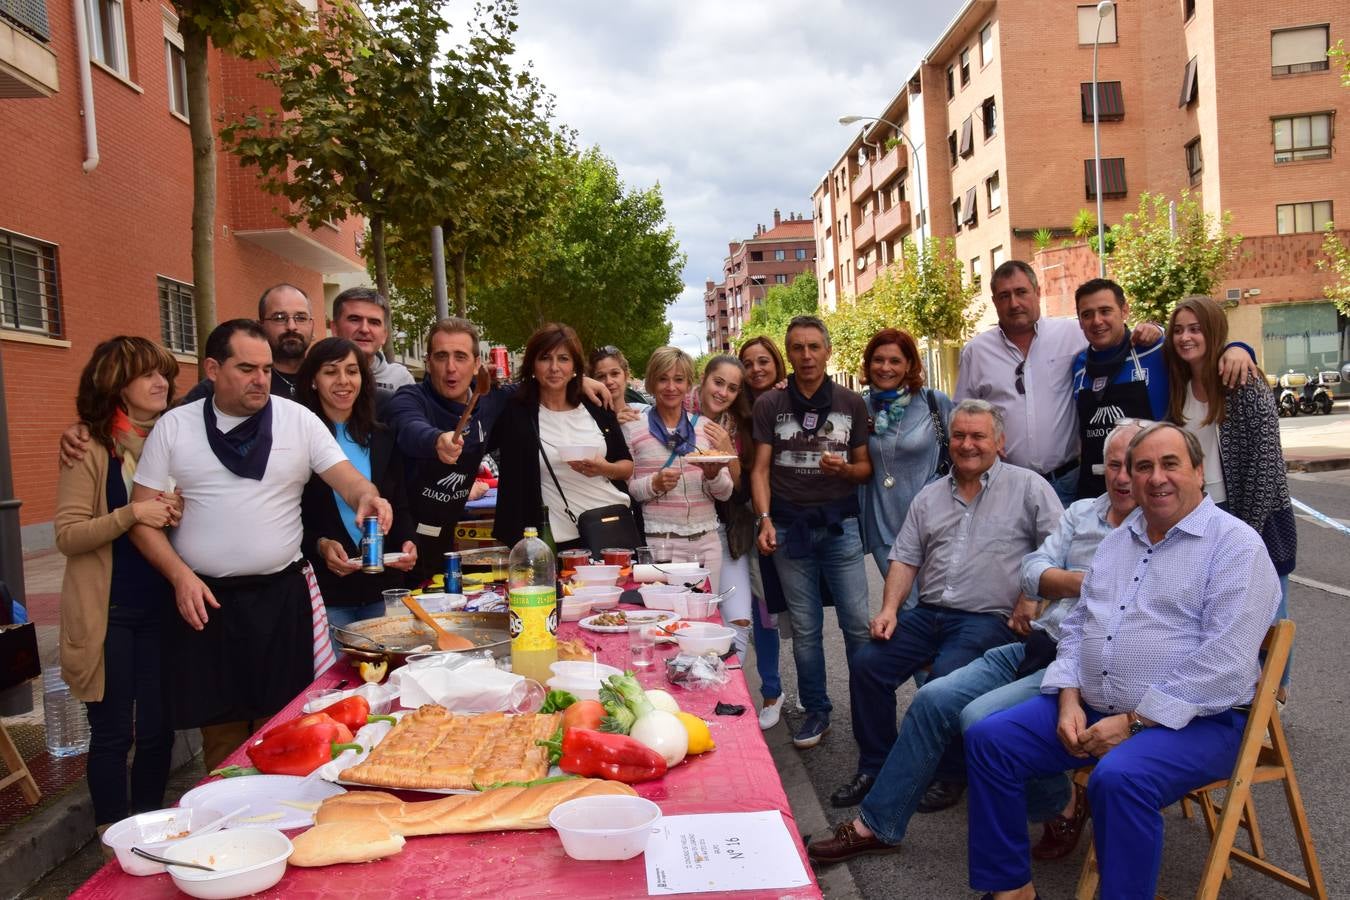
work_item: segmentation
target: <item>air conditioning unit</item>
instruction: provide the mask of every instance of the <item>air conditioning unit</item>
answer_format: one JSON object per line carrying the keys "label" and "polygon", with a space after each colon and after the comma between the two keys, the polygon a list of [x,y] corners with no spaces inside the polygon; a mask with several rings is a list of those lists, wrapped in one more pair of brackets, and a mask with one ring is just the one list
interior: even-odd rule
{"label": "air conditioning unit", "polygon": [[858,271],[862,271],[866,268],[867,262],[864,257],[859,257],[856,262]]}
{"label": "air conditioning unit", "polygon": [[1227,289],[1226,298],[1229,301],[1237,302],[1241,300],[1243,292],[1240,288]]}

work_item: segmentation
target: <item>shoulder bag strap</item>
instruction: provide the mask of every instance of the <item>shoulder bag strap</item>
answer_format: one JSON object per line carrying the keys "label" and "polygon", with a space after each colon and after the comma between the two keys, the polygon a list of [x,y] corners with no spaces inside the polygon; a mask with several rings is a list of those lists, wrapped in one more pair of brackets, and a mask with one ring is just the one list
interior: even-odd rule
{"label": "shoulder bag strap", "polygon": [[950,470],[951,461],[948,435],[932,390],[927,388],[925,394],[935,433],[938,439],[939,449],[939,457],[936,474],[943,475]]}
{"label": "shoulder bag strap", "polygon": [[571,510],[563,490],[542,446],[542,438],[539,431],[536,411],[535,416],[530,419],[534,429],[540,456],[545,464],[549,474],[563,501],[565,512],[571,522],[576,523],[578,519]]}

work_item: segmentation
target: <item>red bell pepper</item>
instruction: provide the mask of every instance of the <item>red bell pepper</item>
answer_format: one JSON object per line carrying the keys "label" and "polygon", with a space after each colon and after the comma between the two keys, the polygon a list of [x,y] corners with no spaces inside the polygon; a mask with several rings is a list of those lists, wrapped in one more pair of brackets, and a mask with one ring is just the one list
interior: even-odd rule
{"label": "red bell pepper", "polygon": [[347,728],[329,721],[276,730],[253,743],[247,750],[247,754],[255,767],[264,774],[275,774],[305,776],[335,758],[345,749],[361,749],[359,744],[339,741],[340,733]]}
{"label": "red bell pepper", "polygon": [[353,695],[324,708],[321,712],[329,716],[340,724],[345,725],[354,734],[368,723],[383,720],[394,724],[397,720],[390,716],[371,715],[369,702],[361,695]]}
{"label": "red bell pepper", "polygon": [[628,783],[636,783],[663,777],[667,770],[667,764],[660,754],[626,735],[606,733],[571,727],[565,731],[562,741],[562,757],[559,764],[562,771],[587,777],[598,777]]}
{"label": "red bell pepper", "polygon": [[264,740],[291,729],[306,727],[317,724],[327,724],[337,726],[339,730],[335,740],[345,743],[353,741],[353,730],[330,715],[328,710],[322,711],[301,716],[274,727],[263,733],[262,738]]}

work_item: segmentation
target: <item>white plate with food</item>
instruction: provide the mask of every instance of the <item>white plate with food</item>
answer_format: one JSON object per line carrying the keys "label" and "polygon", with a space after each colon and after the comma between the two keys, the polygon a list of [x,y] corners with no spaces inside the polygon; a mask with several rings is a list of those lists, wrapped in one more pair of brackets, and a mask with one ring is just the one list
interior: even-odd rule
{"label": "white plate with food", "polygon": [[655,625],[673,620],[677,617],[673,611],[653,610],[636,611],[630,610],[613,610],[583,619],[578,623],[581,628],[598,633],[627,633],[631,625]]}
{"label": "white plate with food", "polygon": [[309,779],[297,776],[264,774],[227,778],[201,785],[184,794],[179,802],[179,806],[213,810],[223,814],[230,812],[245,804],[249,805],[247,815],[233,820],[231,828],[258,827],[285,830],[310,827],[314,822],[314,813],[323,800],[346,792],[345,788],[317,778]]}

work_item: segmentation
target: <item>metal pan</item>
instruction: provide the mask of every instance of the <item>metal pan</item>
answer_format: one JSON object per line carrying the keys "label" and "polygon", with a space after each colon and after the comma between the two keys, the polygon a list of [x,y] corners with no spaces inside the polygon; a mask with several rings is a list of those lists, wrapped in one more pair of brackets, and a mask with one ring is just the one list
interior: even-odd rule
{"label": "metal pan", "polygon": [[[333,633],[343,652],[356,659],[373,661],[386,658],[394,668],[403,665],[410,654],[436,648],[436,636],[432,630],[411,616],[385,616],[360,621],[341,629],[333,629]],[[509,615],[504,612],[447,612],[434,614],[434,618],[448,631],[462,635],[475,643],[473,649],[459,652],[477,652],[486,650],[495,658],[507,657],[510,652]],[[382,646],[383,650],[375,650],[374,646]]]}

